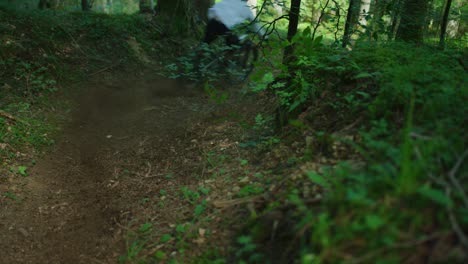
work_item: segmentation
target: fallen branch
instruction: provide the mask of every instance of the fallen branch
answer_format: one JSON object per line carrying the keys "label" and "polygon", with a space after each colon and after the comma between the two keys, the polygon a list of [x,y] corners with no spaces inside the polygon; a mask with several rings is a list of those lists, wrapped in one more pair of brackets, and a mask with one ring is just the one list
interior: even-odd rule
{"label": "fallen branch", "polygon": [[17,121],[15,117],[8,113],[1,110],[0,111],[0,117],[3,117],[11,121],[15,122]]}
{"label": "fallen branch", "polygon": [[213,201],[213,205],[217,208],[221,208],[222,209],[246,203],[253,202],[257,202],[255,201],[259,199],[264,197],[262,195],[258,195],[258,196],[249,197],[236,199],[230,200],[221,200]]}
{"label": "fallen branch", "polygon": [[113,65],[109,66],[97,71],[97,72],[92,73],[87,76],[93,76],[106,71],[118,66],[119,65],[123,62],[121,61],[119,61],[119,62]]}

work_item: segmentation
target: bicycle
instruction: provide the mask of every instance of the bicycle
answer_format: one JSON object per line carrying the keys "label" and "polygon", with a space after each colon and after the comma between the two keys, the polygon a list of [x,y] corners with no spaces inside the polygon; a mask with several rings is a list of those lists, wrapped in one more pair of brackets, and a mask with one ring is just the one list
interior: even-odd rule
{"label": "bicycle", "polygon": [[223,43],[219,43],[219,40],[209,45],[205,43],[198,47],[197,58],[195,59],[196,69],[198,80],[229,80],[232,82],[242,82],[246,80],[253,70],[258,59],[259,53],[257,45],[246,34],[239,37],[240,45],[228,46]]}
{"label": "bicycle", "polygon": [[259,57],[259,53],[258,46],[250,39],[250,35],[244,34],[239,37],[240,45],[234,46],[227,46],[221,37],[210,44],[202,43],[184,56],[177,58],[176,62],[166,65],[164,75],[172,79],[184,79],[190,82],[201,83],[214,82],[224,80],[234,84],[245,81],[253,70]]}

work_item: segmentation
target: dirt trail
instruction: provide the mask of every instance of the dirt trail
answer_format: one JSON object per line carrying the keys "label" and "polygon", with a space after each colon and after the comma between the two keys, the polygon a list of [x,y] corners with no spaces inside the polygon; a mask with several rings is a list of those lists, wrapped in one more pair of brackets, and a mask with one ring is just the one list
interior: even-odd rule
{"label": "dirt trail", "polygon": [[[142,78],[146,80],[107,80],[103,79],[86,85],[83,98],[78,99],[78,106],[70,124],[64,129],[62,137],[53,149],[31,171],[23,188],[29,194],[20,202],[3,205],[0,211],[0,263],[116,263],[117,258],[125,252],[123,224],[133,204],[137,202],[141,195],[125,187],[125,181],[132,181],[132,175],[146,171],[155,175],[167,165],[161,161],[178,152],[177,148],[183,140],[187,126],[208,112],[208,105],[202,95],[175,81],[158,78]],[[145,159],[162,160],[148,170]]]}

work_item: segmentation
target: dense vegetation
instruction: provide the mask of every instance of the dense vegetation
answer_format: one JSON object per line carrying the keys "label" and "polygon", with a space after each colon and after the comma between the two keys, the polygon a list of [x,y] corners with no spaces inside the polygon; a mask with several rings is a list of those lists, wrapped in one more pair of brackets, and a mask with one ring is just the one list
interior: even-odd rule
{"label": "dense vegetation", "polygon": [[[302,15],[297,33],[287,39],[286,19],[274,20],[278,15],[272,6],[266,6],[260,16],[271,34],[270,40],[264,44],[263,57],[244,92],[246,96],[258,97],[265,107],[259,108],[252,125],[244,127],[251,136],[239,144],[247,156],[260,157],[258,166],[250,166],[248,159],[240,160],[239,171],[255,178],[236,193],[239,199],[252,198],[256,205],[243,206],[226,224],[248,221],[237,230],[228,251],[217,249],[216,243],[190,260],[195,263],[442,263],[461,263],[467,259],[468,241],[467,117],[468,86],[466,33],[463,28],[466,6],[456,0],[452,23],[460,26],[442,39],[439,30],[445,1],[414,1],[431,7],[413,17],[425,23],[401,33],[391,22],[405,23],[402,5],[413,1],[383,1],[388,5],[376,7],[362,19],[342,15],[354,11],[353,1],[303,1]],[[178,35],[163,30],[165,19],[157,20],[141,15],[108,15],[93,13],[18,12],[0,5],[0,152],[1,166],[23,172],[24,168],[14,166],[24,148],[39,149],[53,143],[58,125],[54,111],[60,104],[53,100],[66,87],[104,69],[133,69],[153,58],[171,66],[179,52],[186,54],[184,46],[177,49],[165,47]],[[203,196],[209,191],[183,189],[183,195],[194,209],[193,223],[212,220],[208,217],[199,217],[209,210],[214,216],[223,214],[209,208]],[[150,263],[156,259],[169,259],[170,252],[159,250],[151,256],[122,255],[121,262]],[[154,240],[160,243],[174,243],[175,250],[188,251],[191,244],[186,236],[173,238],[166,233]],[[214,171],[222,171],[229,166],[227,160],[238,160],[233,156],[222,157],[213,153],[207,156]],[[267,166],[271,153],[282,153],[275,156],[275,166]],[[207,87],[220,87],[219,80],[213,78]],[[283,51],[286,47],[290,59],[283,60]],[[184,226],[177,225],[175,233],[183,232]],[[162,56],[160,51],[171,52],[170,56]]]}

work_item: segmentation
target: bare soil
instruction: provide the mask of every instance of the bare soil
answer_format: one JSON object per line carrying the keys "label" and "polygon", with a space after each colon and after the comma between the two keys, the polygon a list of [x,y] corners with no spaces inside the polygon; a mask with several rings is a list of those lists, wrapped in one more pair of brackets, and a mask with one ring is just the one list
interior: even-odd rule
{"label": "bare soil", "polygon": [[[157,77],[125,77],[117,78],[104,75],[80,88],[84,94],[76,100],[77,106],[56,145],[32,168],[28,176],[21,180],[22,199],[18,201],[3,199],[0,205],[0,263],[10,264],[17,263],[113,263],[128,250],[125,237],[133,218],[134,206],[143,199],[159,192],[154,183],[163,180],[170,171],[174,178],[171,184],[186,183],[194,180],[190,176],[202,171],[200,153],[190,150],[192,128],[203,119],[210,116],[215,108],[202,93],[181,82]],[[170,210],[177,210],[175,206]]]}

